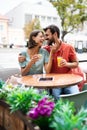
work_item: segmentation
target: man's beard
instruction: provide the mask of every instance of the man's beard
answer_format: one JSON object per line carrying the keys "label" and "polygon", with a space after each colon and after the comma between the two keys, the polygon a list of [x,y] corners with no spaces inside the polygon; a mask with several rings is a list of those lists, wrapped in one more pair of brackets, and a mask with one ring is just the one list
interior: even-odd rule
{"label": "man's beard", "polygon": [[53,38],[52,40],[47,40],[47,43],[49,46],[53,44],[54,42]]}

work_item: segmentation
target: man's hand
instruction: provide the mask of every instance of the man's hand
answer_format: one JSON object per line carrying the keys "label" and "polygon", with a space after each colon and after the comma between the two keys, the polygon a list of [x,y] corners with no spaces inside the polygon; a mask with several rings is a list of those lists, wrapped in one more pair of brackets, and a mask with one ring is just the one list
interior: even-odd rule
{"label": "man's hand", "polygon": [[68,67],[68,62],[64,59],[62,58],[61,62],[60,60],[60,66],[62,67],[66,67],[64,66]]}
{"label": "man's hand", "polygon": [[24,62],[26,59],[26,57],[22,55],[19,54],[18,59],[19,62]]}
{"label": "man's hand", "polygon": [[51,52],[52,54],[56,52],[57,48],[57,44],[55,43],[54,45],[53,43],[51,47],[50,45]]}

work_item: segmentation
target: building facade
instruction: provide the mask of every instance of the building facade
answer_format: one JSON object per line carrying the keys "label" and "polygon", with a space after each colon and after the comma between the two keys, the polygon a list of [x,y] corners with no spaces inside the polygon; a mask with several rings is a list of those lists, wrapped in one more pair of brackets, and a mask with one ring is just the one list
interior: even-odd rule
{"label": "building facade", "polygon": [[0,46],[1,46],[3,45],[1,44],[6,45],[8,41],[8,18],[4,16],[0,15]]}
{"label": "building facade", "polygon": [[23,28],[25,24],[26,24],[33,20],[33,19],[38,18],[40,22],[42,28],[48,25],[49,24],[54,24],[60,27],[61,27],[60,19],[58,15],[56,10],[50,2],[46,0],[42,1],[44,0],[34,0],[30,1],[27,1],[23,2],[16,7],[9,11],[6,15],[9,19],[9,25],[13,27],[19,28]]}
{"label": "building facade", "polygon": [[[21,3],[8,12],[7,11],[6,15],[0,18],[0,43],[7,44],[13,44],[17,46],[22,46],[26,45],[26,40],[24,35],[24,31],[23,29],[25,25],[26,24],[33,20],[33,19],[38,18],[40,22],[41,27],[43,28],[50,24],[54,24],[58,26],[61,29],[59,30],[63,30],[61,28],[61,21],[58,14],[56,10],[50,2],[46,0],[28,0],[26,1],[25,1]],[[83,34],[87,36],[87,24],[85,23],[84,22],[84,27],[81,34]],[[74,40],[70,38],[70,36],[64,40],[69,41],[70,41],[75,43],[75,39],[74,41],[71,40]],[[86,42],[87,44],[87,41]]]}
{"label": "building facade", "polygon": [[26,44],[26,40],[24,35],[24,31],[23,29],[25,25],[26,24],[35,19],[36,18],[38,18],[40,22],[40,24],[42,28],[50,24],[54,24],[60,27],[61,27],[61,24],[60,19],[58,15],[56,10],[51,3],[46,0],[42,1],[44,0],[35,0],[29,1],[30,0],[26,1],[25,1],[21,3],[5,14],[5,17],[9,19],[4,19],[4,21],[2,22],[4,25],[4,29],[2,32],[2,28],[0,24],[0,37],[3,45],[4,43],[8,45],[14,44],[12,45],[17,46],[25,46]]}

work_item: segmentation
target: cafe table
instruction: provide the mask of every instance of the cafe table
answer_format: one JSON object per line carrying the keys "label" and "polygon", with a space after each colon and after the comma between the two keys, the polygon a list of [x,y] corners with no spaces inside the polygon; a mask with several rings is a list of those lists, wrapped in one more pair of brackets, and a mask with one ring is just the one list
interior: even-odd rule
{"label": "cafe table", "polygon": [[44,89],[51,88],[57,88],[59,87],[64,88],[66,85],[66,87],[78,84],[79,83],[83,80],[81,76],[74,74],[37,74],[35,75],[23,76],[19,78],[18,77],[18,81],[17,79],[18,83],[23,84],[25,84],[23,85],[30,87],[28,86],[32,86],[36,88],[40,88]]}

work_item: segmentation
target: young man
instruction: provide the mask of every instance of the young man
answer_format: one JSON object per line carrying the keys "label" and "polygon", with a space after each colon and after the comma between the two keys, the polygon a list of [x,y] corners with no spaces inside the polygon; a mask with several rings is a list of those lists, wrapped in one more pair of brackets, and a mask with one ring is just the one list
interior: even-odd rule
{"label": "young man", "polygon": [[[45,28],[44,27],[45,35],[45,39],[47,40],[48,44],[48,45],[43,48],[47,49],[52,56],[52,62],[50,62],[51,64],[51,68],[50,73],[56,73],[60,74],[65,73],[70,73],[72,72],[72,68],[74,68],[78,67],[78,61],[76,55],[75,49],[69,44],[65,43],[59,39],[60,35],[60,31],[58,27],[54,25],[51,25],[49,26]],[[62,88],[52,89],[52,93],[57,100],[59,96],[62,93],[68,94],[75,93],[79,92],[78,86],[76,85],[72,86]],[[60,65],[59,67],[57,63],[57,59],[58,55],[60,57],[62,57],[62,59],[60,63]]]}

